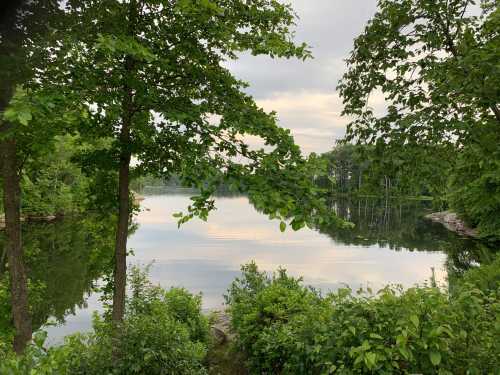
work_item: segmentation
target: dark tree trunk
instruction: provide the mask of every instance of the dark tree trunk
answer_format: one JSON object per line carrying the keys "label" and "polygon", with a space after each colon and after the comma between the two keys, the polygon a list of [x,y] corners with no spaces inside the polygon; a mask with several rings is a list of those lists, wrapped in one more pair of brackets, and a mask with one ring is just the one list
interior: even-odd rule
{"label": "dark tree trunk", "polygon": [[2,163],[3,198],[5,211],[6,250],[11,288],[11,294],[12,316],[16,332],[14,339],[14,349],[17,354],[21,354],[32,337],[32,330],[31,317],[29,312],[27,279],[23,259],[23,251],[21,239],[20,208],[20,187],[19,164],[17,158],[16,142],[14,138],[7,138],[0,143]]}
{"label": "dark tree trunk", "polygon": [[[130,212],[129,195],[129,168],[131,156],[129,152],[123,151],[120,159],[119,182],[119,192],[118,196],[119,202],[119,212],[116,236],[115,253],[114,282],[113,307],[112,316],[113,322],[120,323],[123,319],[125,307],[126,281],[127,269],[126,260],[127,242]],[[130,131],[129,126],[124,123],[121,133],[121,138],[125,140],[130,138]]]}
{"label": "dark tree trunk", "polygon": [[[123,90],[124,95],[122,102],[122,126],[120,136],[120,154],[118,198],[119,204],[119,212],[116,236],[115,253],[114,286],[112,319],[116,326],[123,321],[125,310],[127,267],[126,262],[127,242],[130,213],[129,188],[130,180],[129,176],[131,156],[131,132],[133,117],[135,111],[134,100],[134,91],[130,84],[134,77],[136,66],[134,59],[130,56],[126,56],[124,65],[125,71]],[[135,29],[138,13],[136,0],[131,0],[129,7],[129,36],[135,36]],[[113,353],[117,358],[117,352]]]}

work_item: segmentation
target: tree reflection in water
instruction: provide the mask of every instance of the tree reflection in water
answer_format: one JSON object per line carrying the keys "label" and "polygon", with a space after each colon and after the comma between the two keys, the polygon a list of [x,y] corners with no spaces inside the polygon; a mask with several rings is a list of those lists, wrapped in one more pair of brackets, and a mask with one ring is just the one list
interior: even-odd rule
{"label": "tree reflection in water", "polygon": [[[52,318],[59,322],[64,322],[64,318],[69,314],[74,313],[76,308],[85,307],[86,299],[95,289],[97,280],[112,271],[112,260],[114,237],[113,219],[93,216],[88,216],[84,218],[68,218],[52,223],[27,224],[23,226],[23,243],[25,247],[26,261],[30,283],[30,301],[33,317],[33,327],[35,331]],[[0,277],[0,336],[4,335],[11,331],[10,311],[6,271]],[[3,248],[3,233],[0,233],[0,248]]]}

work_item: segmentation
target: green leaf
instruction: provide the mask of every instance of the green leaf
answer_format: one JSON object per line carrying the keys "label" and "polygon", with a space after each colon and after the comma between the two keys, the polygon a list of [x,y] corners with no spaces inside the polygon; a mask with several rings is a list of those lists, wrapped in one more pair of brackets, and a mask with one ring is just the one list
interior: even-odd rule
{"label": "green leaf", "polygon": [[430,352],[429,356],[430,356],[431,363],[435,366],[438,366],[440,364],[441,360],[441,354],[438,352]]}
{"label": "green leaf", "polygon": [[410,354],[409,350],[405,347],[399,347],[399,351],[404,358],[408,360],[410,358]]}
{"label": "green leaf", "polygon": [[20,124],[27,126],[29,122],[30,121],[32,120],[32,116],[31,112],[27,109],[24,109],[24,110],[17,113],[17,118]]}
{"label": "green leaf", "polygon": [[286,230],[286,223],[282,221],[280,223],[280,231],[283,232]]}
{"label": "green leaf", "polygon": [[417,329],[419,326],[419,319],[417,315],[411,315],[410,318],[410,320]]}
{"label": "green leaf", "polygon": [[377,357],[376,353],[369,352],[365,354],[365,358],[364,358],[366,366],[369,368],[367,369],[372,369],[375,367],[377,359]]}

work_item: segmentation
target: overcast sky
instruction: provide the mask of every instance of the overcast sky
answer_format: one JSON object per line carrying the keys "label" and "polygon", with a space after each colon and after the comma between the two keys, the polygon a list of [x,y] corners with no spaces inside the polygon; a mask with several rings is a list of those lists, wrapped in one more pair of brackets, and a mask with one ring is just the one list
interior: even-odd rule
{"label": "overcast sky", "polygon": [[278,114],[280,125],[291,129],[297,142],[306,153],[315,152],[320,153],[331,149],[335,140],[343,136],[347,120],[340,116],[342,106],[335,89],[338,81],[345,70],[345,60],[353,46],[353,39],[362,32],[366,23],[376,11],[376,0],[289,0],[300,17],[296,31],[296,42],[306,42],[311,46],[314,59],[305,61],[274,59],[244,55],[239,61],[229,63],[230,70],[238,77],[250,83],[249,93],[253,95],[259,105],[268,111],[275,110]]}

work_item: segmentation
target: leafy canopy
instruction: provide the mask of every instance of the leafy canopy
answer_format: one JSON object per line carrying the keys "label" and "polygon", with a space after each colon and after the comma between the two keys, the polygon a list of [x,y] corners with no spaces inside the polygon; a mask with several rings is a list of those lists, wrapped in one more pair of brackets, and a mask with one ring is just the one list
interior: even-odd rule
{"label": "leafy canopy", "polygon": [[[315,156],[304,158],[288,130],[279,127],[274,113],[265,113],[243,89],[248,85],[234,77],[225,66],[226,61],[237,59],[239,53],[249,51],[254,55],[305,59],[311,56],[305,44],[295,45],[292,31],[296,17],[289,5],[272,0],[194,0],[162,1],[152,0],[108,1],[72,0],[67,5],[69,23],[65,31],[66,41],[52,48],[53,62],[39,77],[46,87],[52,85],[65,91],[68,103],[86,103],[89,118],[82,119],[79,131],[84,137],[113,139],[111,147],[88,154],[82,159],[96,169],[117,169],[120,154],[126,149],[136,160],[133,170],[134,176],[151,174],[164,178],[176,173],[184,185],[201,189],[186,215],[179,214],[181,224],[195,215],[205,219],[214,205],[211,195],[219,184],[224,183],[236,191],[247,192],[254,203],[268,215],[282,219],[291,218],[294,230],[316,221],[330,220],[312,180],[320,164]],[[124,120],[124,112],[131,116],[130,140],[125,141],[118,136]],[[261,139],[264,147],[251,147],[249,136]]]}
{"label": "leafy canopy", "polygon": [[[371,142],[388,142],[404,145],[446,144],[461,145],[474,142],[475,131],[491,122],[500,123],[500,112],[498,105],[500,94],[500,74],[498,63],[500,48],[500,11],[496,0],[483,0],[481,12],[473,6],[475,2],[470,0],[380,0],[379,10],[367,26],[363,34],[355,40],[354,50],[347,61],[348,70],[338,86],[345,105],[343,114],[355,117],[348,127],[348,138]],[[388,107],[384,114],[378,115],[367,104],[369,97],[376,90],[381,91]]]}
{"label": "leafy canopy", "polygon": [[[375,144],[384,153],[384,157],[413,179],[415,185],[424,180],[429,182],[433,190],[446,197],[452,208],[479,230],[482,236],[500,239],[500,223],[496,218],[500,201],[498,145],[500,141],[500,64],[500,9],[498,0],[380,0],[378,11],[355,42],[353,51],[347,61],[348,69],[338,86],[345,106],[343,114],[353,118],[347,129],[347,141]],[[385,100],[385,111],[376,111],[369,106],[370,95],[377,95]],[[443,185],[443,176],[449,179],[448,187]]]}

